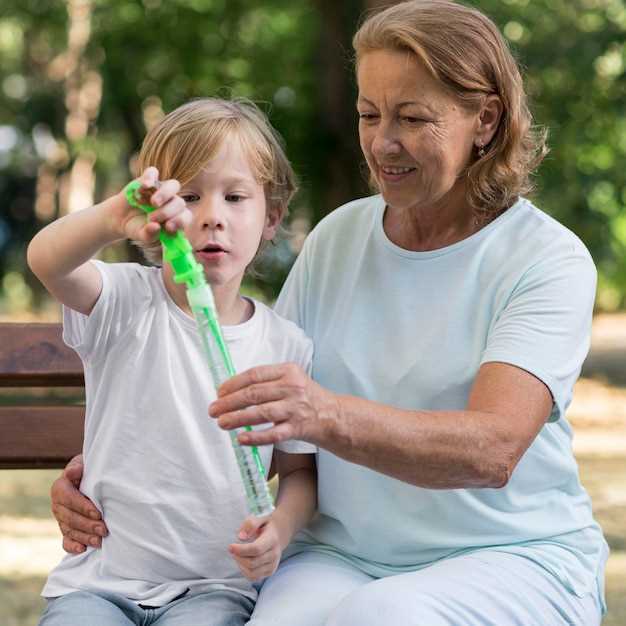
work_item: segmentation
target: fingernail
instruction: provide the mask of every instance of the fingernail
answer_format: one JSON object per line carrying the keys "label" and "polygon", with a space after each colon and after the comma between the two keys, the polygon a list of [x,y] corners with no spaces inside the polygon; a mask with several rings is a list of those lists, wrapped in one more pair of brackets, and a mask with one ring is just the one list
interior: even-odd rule
{"label": "fingernail", "polygon": [[97,534],[103,537],[106,536],[106,530],[104,526],[100,525],[95,527],[96,534]]}
{"label": "fingernail", "polygon": [[154,195],[153,195],[151,199],[151,204],[152,202],[153,206],[160,206],[162,201],[162,197],[160,195],[156,194]]}
{"label": "fingernail", "polygon": [[97,538],[93,537],[89,539],[89,544],[94,547],[98,547],[100,544],[99,540]]}
{"label": "fingernail", "polygon": [[100,519],[100,515],[98,512],[94,511],[90,511],[89,514],[89,516],[91,519],[98,520]]}
{"label": "fingernail", "polygon": [[244,531],[240,531],[238,535],[238,538],[242,540],[246,540],[248,537],[247,533],[244,532]]}

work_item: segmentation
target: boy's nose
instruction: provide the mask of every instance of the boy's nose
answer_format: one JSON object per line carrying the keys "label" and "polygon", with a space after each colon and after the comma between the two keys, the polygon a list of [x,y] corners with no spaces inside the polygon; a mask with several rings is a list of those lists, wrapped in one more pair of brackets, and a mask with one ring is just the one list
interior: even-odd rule
{"label": "boy's nose", "polygon": [[200,213],[201,227],[213,230],[218,229],[222,229],[224,226],[223,217],[218,207],[211,203],[202,208]]}

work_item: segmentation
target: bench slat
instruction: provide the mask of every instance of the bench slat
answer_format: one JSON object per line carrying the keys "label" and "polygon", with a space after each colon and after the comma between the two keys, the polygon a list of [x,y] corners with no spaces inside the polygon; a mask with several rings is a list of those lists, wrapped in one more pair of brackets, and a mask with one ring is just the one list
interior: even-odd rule
{"label": "bench slat", "polygon": [[64,467],[68,460],[82,451],[82,446],[84,423],[84,406],[39,406],[29,407],[1,406],[0,411],[0,469],[10,469],[19,468],[26,469],[59,468]]}
{"label": "bench slat", "polygon": [[62,324],[8,323],[0,323],[0,387],[80,387],[84,385],[84,380],[82,364],[77,354],[62,342]]}

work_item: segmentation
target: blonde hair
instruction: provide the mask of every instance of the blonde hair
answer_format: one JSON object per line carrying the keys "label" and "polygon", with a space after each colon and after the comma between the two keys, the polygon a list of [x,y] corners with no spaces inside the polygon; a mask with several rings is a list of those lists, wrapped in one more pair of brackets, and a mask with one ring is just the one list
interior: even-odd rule
{"label": "blonde hair", "polygon": [[360,58],[369,51],[384,49],[407,51],[417,56],[430,72],[463,107],[478,112],[486,96],[496,94],[503,103],[503,113],[496,132],[490,143],[484,146],[485,155],[477,155],[466,171],[468,201],[475,215],[486,218],[511,206],[520,195],[528,193],[534,188],[529,177],[547,153],[545,130],[534,127],[519,69],[504,39],[492,21],[479,11],[448,0],[411,0],[385,9],[368,17],[353,38],[357,67]]}
{"label": "blonde hair", "polygon": [[[255,177],[264,187],[268,212],[276,212],[280,222],[287,215],[289,202],[297,191],[296,177],[284,151],[282,139],[271,125],[263,112],[251,101],[241,98],[230,100],[218,98],[200,98],[186,103],[168,114],[146,134],[138,159],[137,166],[139,173],[149,166],[157,167],[161,180],[176,179],[184,186],[197,175],[218,152],[224,141],[234,136],[239,140]],[[161,243],[157,241],[149,244],[135,242],[149,262],[160,265],[162,261]],[[256,260],[267,242],[262,241],[256,256]],[[281,225],[279,235],[285,231]]]}

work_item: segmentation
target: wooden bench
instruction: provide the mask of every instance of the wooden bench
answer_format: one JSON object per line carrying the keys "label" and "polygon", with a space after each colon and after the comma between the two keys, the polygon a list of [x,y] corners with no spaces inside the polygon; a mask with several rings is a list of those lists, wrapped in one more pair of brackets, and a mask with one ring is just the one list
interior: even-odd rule
{"label": "wooden bench", "polygon": [[84,419],[84,380],[82,364],[76,353],[62,342],[62,328],[60,324],[0,323],[0,469],[34,469],[63,467],[69,459],[82,450]]}

